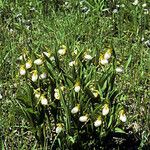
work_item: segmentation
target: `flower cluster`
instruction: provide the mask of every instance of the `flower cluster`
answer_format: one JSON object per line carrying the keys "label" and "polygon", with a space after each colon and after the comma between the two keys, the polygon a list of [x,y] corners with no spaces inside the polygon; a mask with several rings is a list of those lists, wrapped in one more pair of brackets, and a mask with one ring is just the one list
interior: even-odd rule
{"label": "flower cluster", "polygon": [[[99,127],[102,123],[103,122],[102,117],[103,116],[107,116],[109,114],[110,110],[109,105],[108,104],[104,104],[103,108],[102,109],[102,114],[98,116],[98,118],[94,121],[94,125],[95,127]],[[123,110],[119,111],[119,117],[120,121],[125,122],[126,122],[127,118],[126,119],[125,111],[122,109]],[[90,119],[88,114],[84,115],[79,117],[79,121],[84,123],[85,122],[86,122]],[[80,104],[77,104],[76,106],[72,108],[71,113],[74,114],[78,113],[80,110]]]}
{"label": "flower cluster", "polygon": [[67,126],[65,121],[70,119],[70,124],[71,128],[75,128],[74,123],[77,127],[79,123],[84,126],[91,124],[96,127],[104,126],[106,123],[108,126],[108,121],[111,115],[114,115],[112,112],[113,107],[119,107],[115,113],[115,118],[121,122],[126,122],[127,119],[124,108],[120,110],[120,106],[113,106],[113,100],[117,97],[117,93],[112,93],[116,90],[113,90],[115,81],[114,81],[116,73],[120,73],[124,71],[122,67],[115,67],[111,65],[114,63],[108,63],[114,58],[113,54],[113,50],[111,48],[107,49],[105,53],[100,55],[100,57],[93,54],[91,50],[87,49],[80,52],[79,48],[77,48],[71,53],[69,53],[68,49],[64,44],[56,51],[51,51],[46,47],[44,51],[40,54],[29,55],[29,52],[25,52],[21,57],[21,62],[20,66],[19,73],[25,81],[29,82],[32,87],[33,95],[35,103],[35,109],[40,111],[36,114],[45,113],[45,116],[50,112],[49,116],[51,120],[55,122],[54,125],[55,133],[59,134],[64,131]]}
{"label": "flower cluster", "polygon": [[112,49],[111,48],[107,50],[105,54],[101,54],[99,60],[102,65],[104,65],[108,64],[109,61],[108,61],[110,58],[112,54]]}

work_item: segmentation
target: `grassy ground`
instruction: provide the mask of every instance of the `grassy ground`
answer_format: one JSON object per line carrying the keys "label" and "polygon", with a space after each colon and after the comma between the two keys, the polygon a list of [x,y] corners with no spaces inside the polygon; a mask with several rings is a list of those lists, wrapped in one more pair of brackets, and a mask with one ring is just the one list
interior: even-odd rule
{"label": "grassy ground", "polygon": [[[65,1],[40,1],[35,0],[25,1],[5,1],[1,0],[0,3],[0,81],[0,93],[3,97],[0,99],[1,109],[0,115],[1,145],[3,149],[38,149],[38,144],[33,134],[30,129],[30,124],[20,115],[20,111],[18,111],[18,105],[15,100],[18,87],[19,79],[18,75],[19,63],[18,59],[24,50],[27,49],[32,53],[39,53],[46,47],[53,51],[58,50],[60,45],[65,45],[71,54],[75,49],[79,49],[80,51],[89,49],[93,57],[98,53],[96,52],[102,53],[106,48],[110,47],[114,49],[116,55],[117,65],[122,67],[124,71],[116,76],[116,82],[118,83],[116,89],[122,93],[120,103],[123,104],[126,110],[127,120],[125,123],[125,128],[128,133],[126,136],[111,135],[107,137],[100,149],[109,149],[106,145],[110,145],[110,149],[119,147],[119,144],[115,144],[117,140],[112,140],[114,136],[120,143],[122,139],[124,149],[148,149],[150,142],[150,104],[149,100],[150,96],[150,42],[150,3],[145,0],[140,1],[137,5],[134,5],[133,0],[128,2],[124,0],[109,2],[101,0],[93,1],[94,0],[81,1],[77,0],[65,2]],[[128,144],[132,140],[132,145]],[[148,4],[145,6],[142,4]]]}

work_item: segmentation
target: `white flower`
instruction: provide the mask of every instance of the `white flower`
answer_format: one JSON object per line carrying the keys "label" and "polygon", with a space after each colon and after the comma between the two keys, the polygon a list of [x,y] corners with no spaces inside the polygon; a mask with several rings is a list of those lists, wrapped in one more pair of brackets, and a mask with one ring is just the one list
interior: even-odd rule
{"label": "white flower", "polygon": [[104,55],[104,59],[107,60],[111,57],[112,49],[108,49],[106,53]]}
{"label": "white flower", "polygon": [[142,5],[143,8],[147,6],[147,4],[145,3],[143,4]]}
{"label": "white flower", "polygon": [[39,77],[40,79],[44,79],[48,76],[47,75],[46,73],[42,73]]}
{"label": "white flower", "polygon": [[56,132],[58,134],[62,131],[63,127],[61,123],[59,123],[58,125],[57,123]]}
{"label": "white flower", "polygon": [[78,82],[76,83],[74,88],[75,92],[79,92],[81,88],[80,85],[80,83]]}
{"label": "white flower", "polygon": [[72,114],[74,114],[80,111],[79,110],[80,105],[78,105],[74,107],[71,111]]}
{"label": "white flower", "polygon": [[65,49],[59,49],[58,52],[60,55],[65,55],[66,51]]}
{"label": "white flower", "polygon": [[62,92],[63,91],[65,90],[65,86],[62,85],[60,88]]}
{"label": "white flower", "polygon": [[32,81],[35,82],[36,82],[38,78],[38,74],[37,70],[33,70],[35,71],[31,71],[33,72],[32,75]]}
{"label": "white flower", "polygon": [[9,32],[12,33],[15,31],[12,29],[10,29]]}
{"label": "white flower", "polygon": [[95,98],[98,97],[99,92],[98,91],[97,89],[96,91],[94,87],[90,88],[90,89],[93,94]]}
{"label": "white flower", "polygon": [[39,65],[41,65],[43,63],[42,59],[38,58],[40,59],[36,59],[34,62],[34,64]]}
{"label": "white flower", "polygon": [[26,71],[24,66],[23,64],[20,68],[20,75],[25,75],[26,73]]}
{"label": "white flower", "polygon": [[23,60],[23,56],[21,56],[23,55],[19,56],[18,60]]}
{"label": "white flower", "polygon": [[116,72],[120,73],[123,72],[123,68],[119,67],[117,67],[116,70]]}
{"label": "white flower", "polygon": [[38,98],[40,98],[41,94],[40,92],[36,93],[35,92],[35,97]]}
{"label": "white flower", "polygon": [[26,69],[28,69],[32,67],[32,61],[30,59],[27,63],[26,61],[25,67],[26,65]]}
{"label": "white flower", "polygon": [[136,5],[138,5],[139,1],[138,3],[138,0],[136,0],[131,4]]}
{"label": "white flower", "polygon": [[144,13],[145,15],[149,13],[149,10],[148,9],[144,9]]}
{"label": "white flower", "polygon": [[95,128],[96,127],[99,127],[102,123],[101,117],[99,117],[94,123]]}
{"label": "white flower", "polygon": [[79,92],[81,88],[80,86],[75,86],[74,90],[76,91],[74,92]]}
{"label": "white flower", "polygon": [[48,57],[50,57],[50,53],[46,52],[43,52],[44,55]]}
{"label": "white flower", "polygon": [[122,111],[121,109],[119,118],[122,122],[126,122],[127,118],[123,109]]}
{"label": "white flower", "polygon": [[75,66],[75,61],[71,61],[70,63],[69,61],[69,65],[71,68],[74,64]]}
{"label": "white flower", "polygon": [[109,112],[109,108],[108,104],[106,104],[103,106],[102,113],[105,117]]}
{"label": "white flower", "polygon": [[48,102],[44,95],[43,94],[40,98],[41,104],[45,106],[46,105],[48,105]]}
{"label": "white flower", "polygon": [[26,55],[27,57],[28,52],[24,52],[23,54],[19,56],[18,60],[23,61],[21,60],[26,60]]}
{"label": "white flower", "polygon": [[93,94],[95,98],[98,97],[99,92],[96,90],[92,92],[94,93]]}
{"label": "white flower", "polygon": [[108,64],[108,60],[107,59],[104,59],[100,60],[100,62],[103,66],[104,65]]}
{"label": "white flower", "polygon": [[39,88],[35,90],[34,89],[34,94],[37,99],[40,98],[41,94],[40,92],[40,88]]}
{"label": "white flower", "polygon": [[114,9],[113,12],[113,13],[117,13],[118,11],[118,9]]}
{"label": "white flower", "polygon": [[55,57],[53,56],[51,56],[50,59],[51,61],[55,61]]}
{"label": "white flower", "polygon": [[2,95],[0,93],[0,99],[2,99]]}
{"label": "white flower", "polygon": [[91,60],[92,58],[92,56],[88,54],[85,54],[84,57],[85,60]]}
{"label": "white flower", "polygon": [[59,89],[54,89],[55,93],[54,94],[55,99],[60,100],[60,94]]}
{"label": "white flower", "polygon": [[83,116],[82,115],[79,119],[80,122],[86,122],[88,119],[87,115]]}
{"label": "white flower", "polygon": [[66,53],[67,48],[66,47],[65,45],[62,45],[60,49],[59,48],[58,53],[61,55],[65,55]]}

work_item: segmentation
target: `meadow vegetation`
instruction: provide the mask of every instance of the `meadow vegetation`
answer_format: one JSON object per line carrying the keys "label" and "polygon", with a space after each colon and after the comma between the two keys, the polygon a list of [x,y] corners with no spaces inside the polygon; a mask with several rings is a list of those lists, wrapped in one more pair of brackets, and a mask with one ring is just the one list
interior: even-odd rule
{"label": "meadow vegetation", "polygon": [[128,149],[130,150],[143,149],[147,150],[150,145],[150,62],[150,4],[149,0],[134,1],[118,0],[109,1],[99,0],[29,0],[25,1],[17,0],[0,0],[0,103],[1,107],[0,116],[0,131],[1,135],[0,142],[1,149],[21,150],[32,149],[42,150],[51,149],[63,149],[67,150],[74,149]]}

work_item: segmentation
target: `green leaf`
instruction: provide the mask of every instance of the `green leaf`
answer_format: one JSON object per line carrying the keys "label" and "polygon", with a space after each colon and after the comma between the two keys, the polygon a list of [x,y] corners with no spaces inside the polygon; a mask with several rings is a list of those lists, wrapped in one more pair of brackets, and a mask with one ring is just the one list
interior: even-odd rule
{"label": "green leaf", "polygon": [[122,133],[126,134],[126,132],[120,128],[116,127],[115,130],[116,133]]}
{"label": "green leaf", "polygon": [[125,71],[127,69],[132,59],[132,55],[130,55],[125,65]]}
{"label": "green leaf", "polygon": [[113,115],[111,115],[109,120],[108,127],[108,129],[111,125],[113,120]]}

